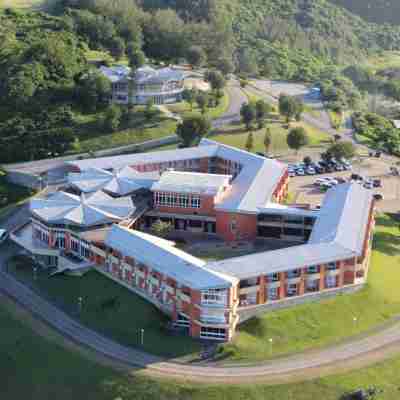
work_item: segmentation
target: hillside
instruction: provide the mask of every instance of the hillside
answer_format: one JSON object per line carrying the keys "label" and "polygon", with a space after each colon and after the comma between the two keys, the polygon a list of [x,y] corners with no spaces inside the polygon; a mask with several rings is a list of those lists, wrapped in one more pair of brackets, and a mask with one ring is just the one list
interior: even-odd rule
{"label": "hillside", "polygon": [[367,22],[361,18],[324,0],[235,0],[228,2],[221,0],[142,0],[141,4],[146,9],[154,9],[160,7],[173,7],[181,17],[187,21],[212,20],[216,14],[222,14],[227,25],[233,32],[233,39],[235,43],[237,60],[240,65],[244,53],[246,58],[258,62],[262,74],[272,76],[280,76],[291,79],[314,77],[321,65],[329,63],[344,64],[355,62],[378,50],[392,50],[398,45],[400,37],[400,29],[387,29],[383,26]]}
{"label": "hillside", "polygon": [[354,13],[369,21],[377,23],[381,23],[400,24],[400,2],[397,0],[328,0],[333,4],[342,6]]}

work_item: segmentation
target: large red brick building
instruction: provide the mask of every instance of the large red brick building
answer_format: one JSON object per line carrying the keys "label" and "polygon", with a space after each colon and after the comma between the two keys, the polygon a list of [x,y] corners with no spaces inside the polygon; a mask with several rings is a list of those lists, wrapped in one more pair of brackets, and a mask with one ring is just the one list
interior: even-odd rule
{"label": "large red brick building", "polygon": [[[290,207],[281,204],[288,192],[288,173],[285,164],[204,139],[198,147],[193,148],[71,162],[70,193],[59,192],[45,199],[34,199],[31,204],[32,221],[12,233],[12,239],[29,251],[43,265],[56,267],[56,271],[82,272],[93,268],[148,300],[171,318],[172,323],[194,337],[219,340],[231,340],[238,323],[269,308],[290,303],[294,300],[305,301],[319,295],[337,293],[362,286],[366,282],[374,221],[374,206],[371,192],[356,183],[342,184],[328,191],[320,210]],[[290,241],[290,247],[207,263],[178,249],[169,241],[144,233],[158,220],[169,222],[173,230],[204,238],[216,237],[228,242],[251,242],[258,240]]]}

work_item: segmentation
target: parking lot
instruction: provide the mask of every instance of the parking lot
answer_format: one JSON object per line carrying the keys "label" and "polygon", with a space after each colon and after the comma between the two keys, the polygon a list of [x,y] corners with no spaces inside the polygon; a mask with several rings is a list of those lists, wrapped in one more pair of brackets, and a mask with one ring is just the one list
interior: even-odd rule
{"label": "parking lot", "polygon": [[379,211],[392,213],[400,211],[400,177],[390,174],[390,164],[383,159],[366,158],[359,162],[353,163],[352,170],[348,171],[336,172],[314,175],[297,176],[290,179],[290,192],[293,193],[295,202],[301,204],[310,204],[314,207],[321,204],[325,193],[318,187],[314,184],[317,179],[328,177],[334,178],[339,177],[349,180],[352,174],[354,173],[366,178],[375,179],[380,179],[383,187],[370,189],[375,194],[379,193],[383,196],[383,200],[377,202],[377,208]]}

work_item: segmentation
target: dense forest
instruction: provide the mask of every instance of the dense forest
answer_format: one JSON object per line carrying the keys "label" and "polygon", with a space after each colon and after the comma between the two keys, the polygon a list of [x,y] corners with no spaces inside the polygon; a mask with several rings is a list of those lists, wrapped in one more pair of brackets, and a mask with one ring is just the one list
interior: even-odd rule
{"label": "dense forest", "polygon": [[353,13],[356,14],[369,21],[377,23],[381,23],[400,24],[400,2],[397,0],[329,0],[332,4],[343,6]]}
{"label": "dense forest", "polygon": [[5,161],[32,159],[66,152],[75,140],[73,118],[75,113],[93,112],[108,108],[109,83],[88,63],[87,54],[94,49],[108,54],[117,62],[121,60],[136,68],[147,59],[154,63],[172,63],[184,61],[217,69],[226,74],[233,71],[242,76],[257,76],[322,83],[325,100],[338,110],[360,101],[354,84],[361,90],[368,90],[371,84],[384,90],[395,98],[400,98],[400,79],[388,86],[387,76],[370,75],[370,71],[359,70],[351,71],[345,78],[340,71],[342,66],[358,63],[367,56],[385,50],[398,50],[400,46],[400,27],[370,23],[324,0],[88,0],[62,0],[51,14],[40,12],[24,12],[8,9],[0,12],[0,98],[0,158]]}

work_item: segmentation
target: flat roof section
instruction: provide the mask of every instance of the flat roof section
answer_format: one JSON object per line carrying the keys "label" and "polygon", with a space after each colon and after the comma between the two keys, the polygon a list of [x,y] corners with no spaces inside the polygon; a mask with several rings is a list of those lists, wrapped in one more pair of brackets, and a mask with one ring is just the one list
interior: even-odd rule
{"label": "flat roof section", "polygon": [[219,192],[221,188],[228,186],[232,177],[231,175],[224,175],[188,172],[183,172],[170,170],[163,173],[159,181],[153,184],[152,191],[183,193],[189,193],[207,195],[215,195]]}
{"label": "flat roof section", "polygon": [[201,290],[216,288],[227,288],[238,282],[235,278],[226,276],[218,272],[212,271],[205,268],[205,262],[173,246],[169,241],[141,232],[125,228],[118,225],[114,225],[106,238],[105,244],[110,247],[150,267],[157,269],[158,272],[165,274],[180,283],[194,289]]}
{"label": "flat roof section", "polygon": [[100,168],[110,170],[120,169],[126,166],[131,166],[156,163],[163,163],[175,161],[180,161],[213,157],[216,155],[218,149],[218,145],[212,145],[210,146],[205,146],[161,151],[124,155],[97,158],[81,160],[68,161],[67,163],[76,167],[81,171],[84,171],[90,168]]}

